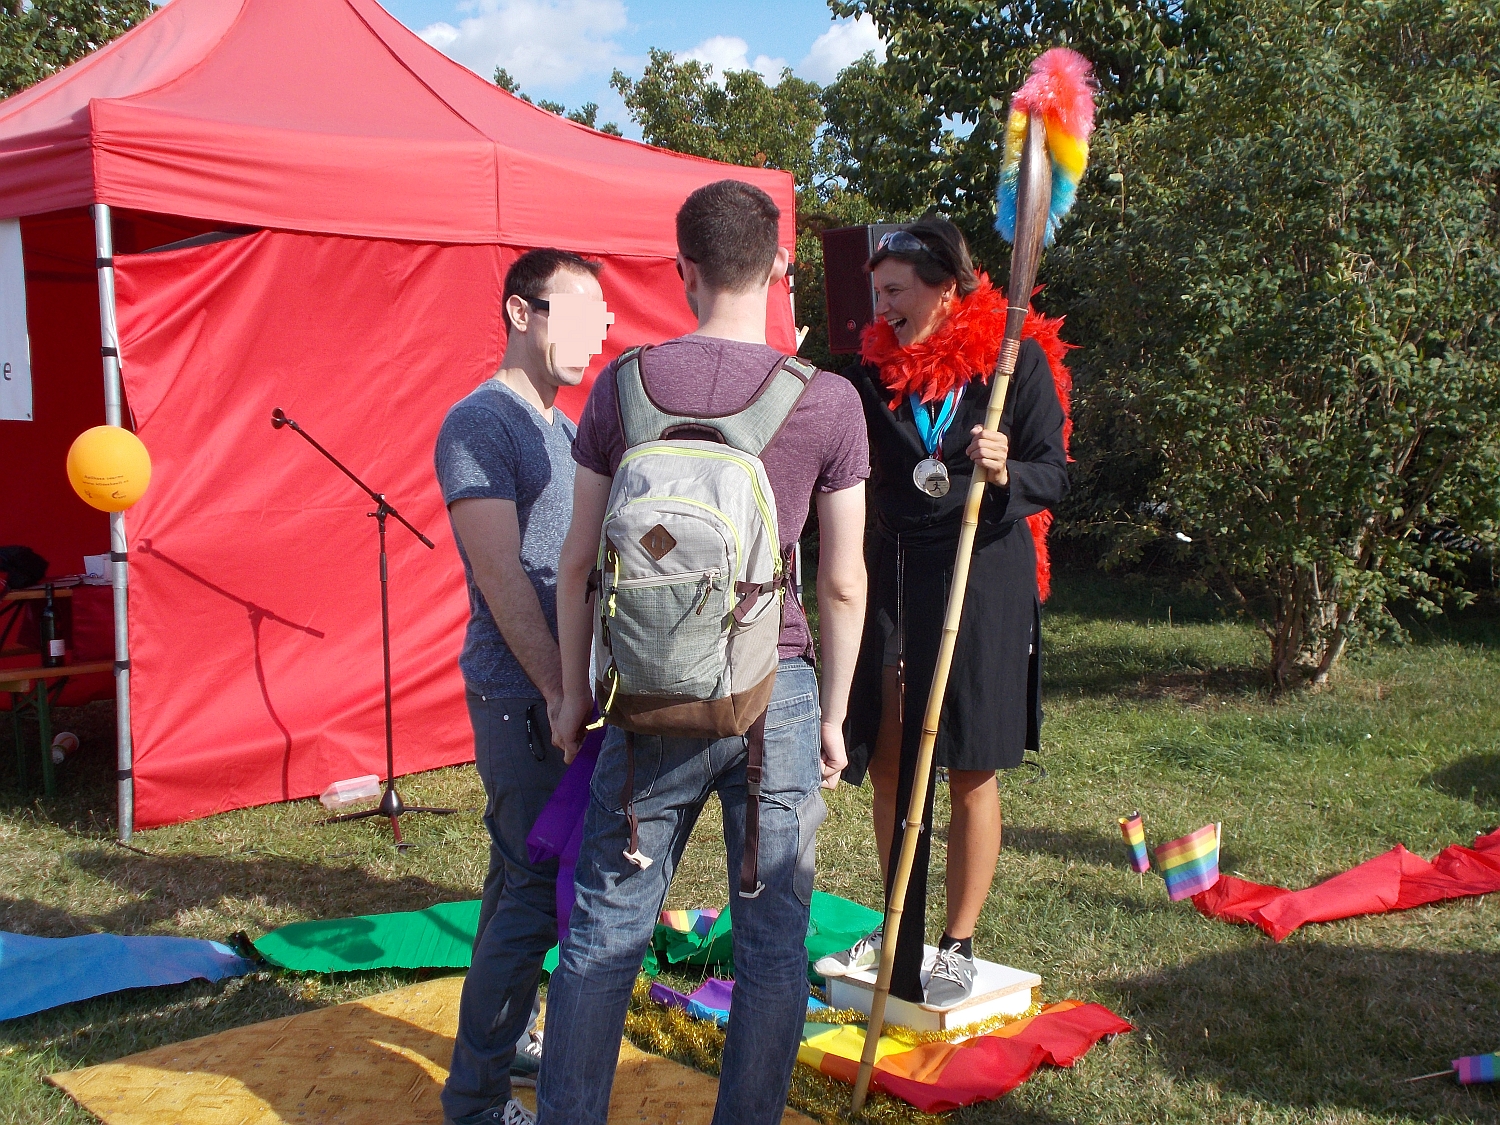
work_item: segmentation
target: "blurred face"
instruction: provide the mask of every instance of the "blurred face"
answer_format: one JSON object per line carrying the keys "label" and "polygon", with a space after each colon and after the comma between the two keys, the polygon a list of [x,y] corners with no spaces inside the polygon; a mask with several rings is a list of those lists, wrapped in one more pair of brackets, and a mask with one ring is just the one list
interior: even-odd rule
{"label": "blurred face", "polygon": [[593,356],[601,353],[603,341],[615,315],[607,310],[598,280],[591,273],[559,268],[548,282],[542,298],[549,308],[530,307],[524,298],[513,297],[511,332],[524,331],[530,350],[538,359],[550,382],[559,387],[580,385]]}
{"label": "blurred face", "polygon": [[901,346],[907,347],[928,337],[943,323],[955,298],[956,282],[949,280],[939,287],[931,286],[920,279],[911,263],[894,258],[886,258],[871,272],[876,296],[875,314],[890,324]]}

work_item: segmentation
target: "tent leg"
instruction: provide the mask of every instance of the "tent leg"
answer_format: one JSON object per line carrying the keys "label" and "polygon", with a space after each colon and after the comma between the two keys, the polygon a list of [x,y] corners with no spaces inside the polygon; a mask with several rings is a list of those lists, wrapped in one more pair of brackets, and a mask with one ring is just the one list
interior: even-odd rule
{"label": "tent leg", "polygon": [[[133,758],[130,718],[130,677],[128,611],[128,553],[123,512],[110,513],[111,566],[114,612],[117,738],[117,773],[119,841],[129,843],[134,829]],[[99,203],[91,207],[95,228],[106,424],[122,426],[123,396],[116,312],[111,208]]]}

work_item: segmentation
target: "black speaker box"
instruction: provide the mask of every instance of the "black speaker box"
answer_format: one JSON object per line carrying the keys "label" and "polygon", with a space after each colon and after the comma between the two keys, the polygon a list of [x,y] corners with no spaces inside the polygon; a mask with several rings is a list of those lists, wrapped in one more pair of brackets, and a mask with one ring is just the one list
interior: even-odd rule
{"label": "black speaker box", "polygon": [[830,350],[836,354],[858,354],[862,330],[873,321],[875,301],[873,286],[865,265],[874,252],[881,236],[891,231],[908,229],[909,224],[870,224],[825,230],[821,235],[824,257],[825,285]]}

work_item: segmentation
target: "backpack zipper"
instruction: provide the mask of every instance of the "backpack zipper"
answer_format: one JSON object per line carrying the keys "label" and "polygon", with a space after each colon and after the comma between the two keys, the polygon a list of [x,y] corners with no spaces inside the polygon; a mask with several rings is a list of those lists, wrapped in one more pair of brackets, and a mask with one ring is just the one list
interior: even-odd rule
{"label": "backpack zipper", "polygon": [[712,568],[707,570],[680,572],[668,575],[656,575],[617,579],[613,586],[618,589],[642,589],[672,585],[684,584],[690,581],[699,586],[706,585],[712,586],[713,581],[721,577],[723,572],[718,568]]}
{"label": "backpack zipper", "polygon": [[739,456],[710,450],[658,447],[651,449],[639,447],[626,453],[620,462],[621,466],[637,457],[652,454],[659,454],[725,460],[742,468],[750,478],[753,494],[764,523],[773,531],[777,542],[773,555],[774,574],[779,577],[781,569],[779,530],[775,515],[769,506],[761,489],[759,479],[743,454]]}

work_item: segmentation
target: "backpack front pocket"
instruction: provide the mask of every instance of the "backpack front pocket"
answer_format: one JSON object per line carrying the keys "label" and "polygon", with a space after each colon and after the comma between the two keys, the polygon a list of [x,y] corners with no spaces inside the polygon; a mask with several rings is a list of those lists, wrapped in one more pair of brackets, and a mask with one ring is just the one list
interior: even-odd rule
{"label": "backpack front pocket", "polygon": [[[610,653],[619,676],[619,690],[632,695],[679,696],[696,700],[713,699],[720,693],[726,635],[724,620],[729,611],[730,580],[722,570],[716,569],[621,579],[606,586],[604,616],[610,635]],[[664,632],[669,643],[661,644]]]}

